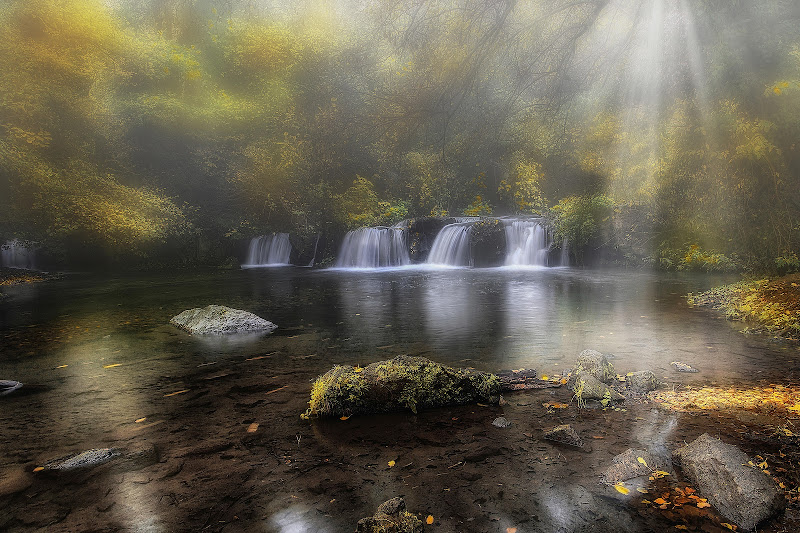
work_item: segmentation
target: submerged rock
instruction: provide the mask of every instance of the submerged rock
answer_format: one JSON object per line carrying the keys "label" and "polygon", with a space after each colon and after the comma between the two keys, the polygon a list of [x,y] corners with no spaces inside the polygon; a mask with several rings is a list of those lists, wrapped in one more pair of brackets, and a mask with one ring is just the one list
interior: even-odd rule
{"label": "submerged rock", "polygon": [[303,417],[332,416],[338,417],[359,414],[384,413],[409,409],[415,413],[420,409],[480,402],[497,404],[499,400],[500,388],[500,379],[492,374],[471,369],[454,368],[439,364],[425,358],[400,355],[391,360],[375,362],[363,368],[346,365],[337,365],[316,380],[312,386],[309,407]]}
{"label": "submerged rock", "polygon": [[240,333],[254,333],[258,332],[271,333],[278,326],[250,312],[217,305],[210,305],[203,308],[195,308],[184,311],[171,319],[171,324],[192,334],[205,335],[220,335]]}
{"label": "submerged rock", "polygon": [[512,423],[504,417],[497,417],[492,423],[492,425],[497,427],[500,428],[505,428],[509,427],[513,424]]}
{"label": "submerged rock", "polygon": [[45,472],[66,472],[98,466],[108,462],[122,455],[119,450],[112,448],[103,448],[101,449],[92,449],[76,454],[69,455],[48,461],[42,467]]}
{"label": "submerged rock", "polygon": [[423,529],[423,525],[422,521],[412,514],[407,511],[404,499],[400,497],[395,497],[381,504],[373,516],[361,519],[357,525],[356,533],[422,533]]}
{"label": "submerged rock", "polygon": [[664,461],[645,450],[629,448],[629,449],[613,458],[611,465],[605,469],[602,475],[602,479],[604,483],[613,484],[645,476],[649,476],[655,470],[666,470],[667,467]]}
{"label": "submerged rock", "polygon": [[598,380],[605,383],[609,383],[614,380],[615,374],[613,366],[602,353],[595,350],[588,349],[582,351],[578,357],[575,371],[588,373],[592,375]]}
{"label": "submerged rock", "polygon": [[624,400],[624,396],[620,393],[608,385],[600,381],[592,374],[586,372],[580,371],[572,379],[572,389],[578,402],[587,400],[610,401],[619,401]]}
{"label": "submerged rock", "polygon": [[652,371],[638,371],[638,372],[627,373],[625,380],[627,388],[632,392],[637,393],[644,393],[655,390],[660,386],[660,382]]}
{"label": "submerged rock", "polygon": [[715,508],[726,518],[746,530],[753,530],[759,523],[773,515],[785,506],[785,498],[773,479],[756,467],[752,466],[746,454],[734,445],[727,444],[705,433],[688,445],[681,448],[674,452],[673,457],[686,475]]}
{"label": "submerged rock", "polygon": [[21,382],[10,380],[0,380],[0,396],[4,396],[10,394],[23,386]]}
{"label": "submerged rock", "polygon": [[584,451],[591,451],[591,447],[586,444],[572,427],[568,424],[564,424],[562,425],[556,426],[544,432],[543,437],[544,439],[558,443],[578,448]]}
{"label": "submerged rock", "polygon": [[676,371],[680,372],[693,373],[697,373],[700,371],[682,362],[674,361],[669,364],[674,367]]}

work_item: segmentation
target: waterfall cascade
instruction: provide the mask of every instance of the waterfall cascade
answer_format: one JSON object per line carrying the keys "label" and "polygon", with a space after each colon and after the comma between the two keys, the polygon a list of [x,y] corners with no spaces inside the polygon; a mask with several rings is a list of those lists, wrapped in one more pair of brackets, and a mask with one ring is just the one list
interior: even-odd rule
{"label": "waterfall cascade", "polygon": [[430,253],[426,262],[432,264],[452,266],[471,266],[472,262],[471,251],[470,252],[472,224],[471,222],[465,222],[445,225],[437,235],[432,245]]}
{"label": "waterfall cascade", "polygon": [[35,259],[36,253],[35,249],[28,244],[15,239],[7,242],[0,247],[0,264],[4,267],[35,270],[36,268]]}
{"label": "waterfall cascade", "polygon": [[347,233],[343,241],[335,266],[339,268],[376,268],[408,265],[410,261],[406,240],[405,229],[394,227],[364,227]]}
{"label": "waterfall cascade", "polygon": [[556,265],[550,256],[550,251],[552,240],[550,233],[539,219],[506,219],[505,223],[506,245],[507,252],[505,266],[568,266],[568,254],[566,241],[562,244],[560,257]]}
{"label": "waterfall cascade", "polygon": [[250,242],[247,261],[244,266],[250,267],[261,266],[286,265],[290,263],[290,256],[292,248],[288,233],[276,233],[278,234],[265,235],[254,237]]}

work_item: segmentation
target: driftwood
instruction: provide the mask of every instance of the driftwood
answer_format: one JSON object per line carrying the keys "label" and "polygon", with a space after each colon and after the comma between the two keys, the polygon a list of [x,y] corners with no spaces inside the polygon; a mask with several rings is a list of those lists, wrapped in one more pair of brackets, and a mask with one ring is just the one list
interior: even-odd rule
{"label": "driftwood", "polygon": [[500,386],[502,391],[514,391],[532,389],[555,388],[562,386],[561,381],[554,381],[542,380],[538,378],[535,370],[529,369],[521,369],[501,372],[497,376],[500,381]]}

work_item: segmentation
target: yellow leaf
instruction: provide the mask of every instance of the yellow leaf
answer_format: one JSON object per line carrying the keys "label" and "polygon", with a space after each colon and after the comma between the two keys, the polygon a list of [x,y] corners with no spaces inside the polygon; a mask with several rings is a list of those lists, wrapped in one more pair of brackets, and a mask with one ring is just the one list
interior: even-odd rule
{"label": "yellow leaf", "polygon": [[63,365],[58,366],[55,368],[59,369],[68,367],[70,365],[65,364]]}
{"label": "yellow leaf", "polygon": [[39,466],[35,468],[34,468],[33,472],[37,472],[45,470],[44,469],[44,467]]}
{"label": "yellow leaf", "polygon": [[647,467],[648,466],[644,458],[640,457],[637,457],[637,461]]}
{"label": "yellow leaf", "polygon": [[434,518],[432,515],[428,515],[426,519],[426,524],[430,525],[433,524],[434,520]]}
{"label": "yellow leaf", "polygon": [[797,403],[793,406],[788,408],[788,410],[793,411],[800,411],[800,403]]}
{"label": "yellow leaf", "polygon": [[121,364],[117,363],[116,364],[112,364],[106,365],[103,366],[104,369],[112,368],[122,366]]}
{"label": "yellow leaf", "polygon": [[255,423],[255,422],[249,425],[246,431],[249,433],[252,433],[256,432],[259,426],[259,423]]}
{"label": "yellow leaf", "polygon": [[735,531],[737,528],[737,526],[727,523],[720,523],[720,525],[732,531]]}
{"label": "yellow leaf", "polygon": [[351,417],[349,416],[343,416],[339,418],[341,419],[339,420],[345,421],[349,419]]}
{"label": "yellow leaf", "polygon": [[699,508],[707,508],[712,506],[708,503],[704,501],[698,501],[695,505]]}
{"label": "yellow leaf", "polygon": [[143,417],[136,420],[135,419],[135,423],[141,423],[143,422],[148,418],[144,417]]}
{"label": "yellow leaf", "polygon": [[186,390],[182,390],[170,393],[164,395],[164,397],[169,397],[174,396],[188,392],[189,392],[189,389],[184,389]]}
{"label": "yellow leaf", "polygon": [[688,527],[686,525],[682,525],[682,524],[680,525],[675,525],[676,530],[677,529],[684,530],[688,530]]}
{"label": "yellow leaf", "polygon": [[620,493],[624,495],[625,495],[629,494],[630,490],[627,488],[621,483],[618,483],[614,485],[614,489]]}
{"label": "yellow leaf", "polygon": [[355,367],[357,368],[354,368],[354,372],[357,373],[359,373],[363,371],[363,368],[359,367]]}
{"label": "yellow leaf", "polygon": [[540,379],[545,381],[549,379],[550,378],[546,375],[542,375],[540,378]]}
{"label": "yellow leaf", "polygon": [[639,493],[646,494],[648,493],[648,490],[644,488],[640,487],[638,487],[637,490]]}
{"label": "yellow leaf", "polygon": [[388,460],[388,465],[390,468],[395,466],[396,463],[395,460],[390,460],[389,462]]}

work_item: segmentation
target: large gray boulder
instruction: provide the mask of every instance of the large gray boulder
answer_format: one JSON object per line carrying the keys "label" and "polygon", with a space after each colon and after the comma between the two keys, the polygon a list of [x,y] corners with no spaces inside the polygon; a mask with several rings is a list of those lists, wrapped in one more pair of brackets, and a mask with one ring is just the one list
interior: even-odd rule
{"label": "large gray boulder", "polygon": [[759,523],[773,515],[785,506],[785,499],[774,480],[751,463],[746,454],[734,445],[727,444],[705,433],[690,444],[675,451],[673,457],[686,475],[715,508],[726,518],[746,530],[753,530]]}
{"label": "large gray boulder", "polygon": [[578,357],[575,369],[576,372],[585,372],[591,374],[600,381],[606,383],[612,382],[615,378],[615,372],[613,366],[602,353],[595,350],[588,349],[582,351]]}
{"label": "large gray boulder", "polygon": [[593,400],[604,401],[602,400],[616,401],[620,401],[624,400],[624,396],[616,390],[596,378],[593,374],[583,371],[578,371],[571,379],[571,386],[576,398],[578,401]]}
{"label": "large gray boulder", "polygon": [[184,311],[171,319],[171,324],[192,334],[201,335],[221,335],[241,333],[271,333],[278,326],[250,312],[219,305],[210,305],[203,308],[195,308]]}

